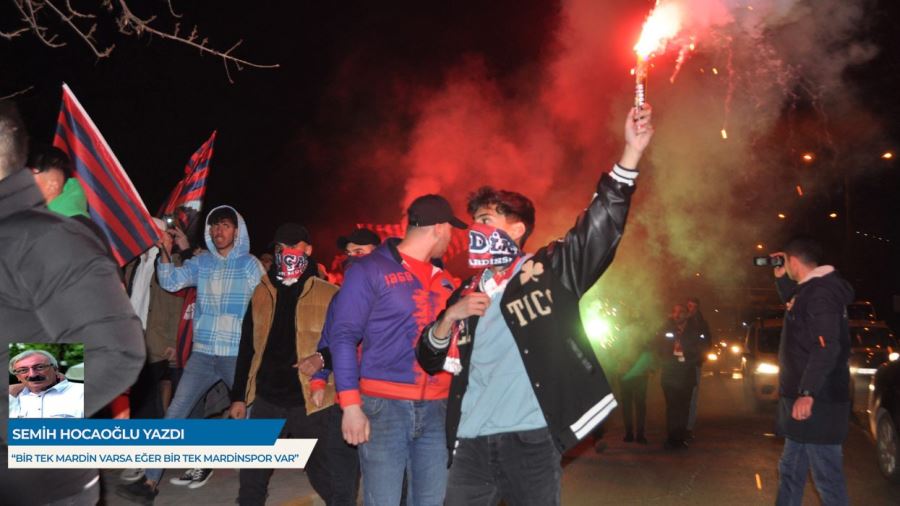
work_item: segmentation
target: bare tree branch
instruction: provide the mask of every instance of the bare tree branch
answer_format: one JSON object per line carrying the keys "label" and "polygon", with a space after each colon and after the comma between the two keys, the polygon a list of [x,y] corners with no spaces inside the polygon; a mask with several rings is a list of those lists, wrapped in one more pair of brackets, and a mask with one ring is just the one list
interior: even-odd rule
{"label": "bare tree branch", "polygon": [[[74,14],[66,15],[49,0],[43,0],[44,4],[57,13],[60,18],[81,38],[82,38],[98,58],[104,58],[110,55],[115,46],[114,44],[107,47],[103,50],[99,50],[93,38],[93,33],[95,32],[97,25],[93,23],[86,33],[74,23],[73,19],[75,16]],[[25,0],[30,2],[32,0]]]}
{"label": "bare tree branch", "polygon": [[[0,38],[9,40],[31,30],[44,45],[55,49],[67,45],[66,41],[59,41],[59,30],[51,30],[46,23],[48,13],[52,11],[52,16],[59,19],[73,31],[91,50],[97,58],[106,58],[112,53],[115,43],[103,48],[95,37],[98,27],[98,15],[106,11],[108,18],[113,18],[120,33],[139,37],[145,34],[169,40],[195,48],[202,54],[209,54],[223,61],[228,81],[233,82],[230,72],[232,64],[239,71],[246,67],[265,69],[279,68],[279,64],[265,64],[255,63],[235,56],[234,52],[243,43],[240,39],[228,49],[223,51],[210,47],[209,40],[201,35],[196,25],[188,32],[178,21],[172,30],[162,30],[152,25],[158,17],[141,18],[134,14],[130,8],[127,0],[96,0],[95,7],[84,11],[77,10],[72,4],[72,0],[12,0],[25,26],[9,31],[0,30]],[[176,13],[172,0],[166,0],[169,12],[175,19],[180,19],[183,15]]]}
{"label": "bare tree branch", "polygon": [[32,0],[14,0],[13,3],[22,15],[22,19],[28,26],[30,31],[34,32],[40,41],[49,47],[54,48],[64,47],[66,43],[56,43],[55,40],[57,36],[53,35],[48,39],[45,35],[46,28],[41,26],[37,21],[36,14],[43,7],[39,4],[36,8],[33,4]]}
{"label": "bare tree branch", "polygon": [[24,27],[18,29],[11,32],[5,32],[0,29],[0,37],[10,40],[30,30],[28,27]]}
{"label": "bare tree branch", "polygon": [[177,14],[174,9],[172,2],[172,0],[167,0],[167,5],[168,3],[169,10],[173,17],[177,18],[181,18],[182,16],[181,14]]}
{"label": "bare tree branch", "polygon": [[34,86],[33,85],[26,88],[20,90],[8,95],[0,97],[0,101],[10,99],[28,92],[34,88]]}
{"label": "bare tree branch", "polygon": [[86,13],[82,13],[73,8],[70,0],[66,0],[66,6],[67,10],[72,16],[80,18],[96,18],[96,16],[92,14]]}
{"label": "bare tree branch", "polygon": [[208,47],[206,37],[197,43],[199,35],[197,27],[193,28],[191,35],[186,38],[178,35],[161,31],[149,25],[155,18],[155,15],[145,20],[135,16],[128,6],[125,0],[117,0],[122,11],[119,20],[120,30],[130,30],[139,35],[145,32],[166,39],[182,43],[198,49],[202,53],[207,53],[222,59],[225,66],[229,82],[233,82],[227,65],[232,62],[239,71],[244,66],[269,69],[280,68],[279,64],[258,64],[233,56],[232,52],[242,43],[241,39],[226,51],[220,51]]}

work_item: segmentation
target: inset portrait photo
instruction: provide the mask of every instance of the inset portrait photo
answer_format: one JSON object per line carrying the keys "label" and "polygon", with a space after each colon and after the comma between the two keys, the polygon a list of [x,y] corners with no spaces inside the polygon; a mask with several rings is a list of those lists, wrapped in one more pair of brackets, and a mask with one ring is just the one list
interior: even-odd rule
{"label": "inset portrait photo", "polygon": [[61,343],[57,344],[35,343],[10,343],[9,418],[84,418],[84,345],[80,343]]}

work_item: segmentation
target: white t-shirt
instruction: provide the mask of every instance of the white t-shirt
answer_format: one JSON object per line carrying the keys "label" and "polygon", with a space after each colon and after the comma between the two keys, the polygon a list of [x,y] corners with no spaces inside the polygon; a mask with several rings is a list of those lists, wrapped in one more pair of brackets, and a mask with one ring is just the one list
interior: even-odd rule
{"label": "white t-shirt", "polygon": [[9,418],[84,418],[84,384],[63,380],[52,387],[42,392],[31,392],[27,387],[22,390],[18,396],[9,396]]}

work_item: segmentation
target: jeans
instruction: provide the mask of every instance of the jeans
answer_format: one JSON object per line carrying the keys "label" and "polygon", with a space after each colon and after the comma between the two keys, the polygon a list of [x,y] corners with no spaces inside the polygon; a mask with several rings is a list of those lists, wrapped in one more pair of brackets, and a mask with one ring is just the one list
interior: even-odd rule
{"label": "jeans", "polygon": [[842,444],[808,444],[796,442],[786,438],[783,453],[779,463],[780,480],[776,506],[801,506],[808,471],[811,467],[814,484],[824,506],[843,506],[849,503],[842,461]]}
{"label": "jeans", "polygon": [[[283,407],[269,402],[257,395],[249,415],[250,419],[285,419],[285,424],[278,438],[308,438],[319,439],[306,465],[305,470],[310,483],[320,497],[329,498],[332,493],[332,485],[327,444],[326,439],[329,431],[330,411],[324,410],[307,416],[305,405],[290,407]],[[239,494],[237,502],[240,506],[257,505],[265,505],[269,481],[274,469],[244,468],[239,470]]]}
{"label": "jeans", "polygon": [[635,419],[636,418],[637,437],[643,437],[645,430],[646,408],[646,398],[648,378],[646,375],[639,375],[628,379],[623,379],[620,381],[621,389],[620,403],[622,410],[626,433],[634,435]]}
{"label": "jeans", "polygon": [[548,428],[500,434],[458,440],[449,474],[446,506],[494,506],[502,499],[510,506],[528,505],[549,506],[560,505],[561,454],[553,442]]}
{"label": "jeans", "polygon": [[370,429],[369,441],[359,446],[360,464],[363,478],[364,502],[365,506],[394,506],[400,503],[404,473],[408,473],[408,503],[415,506],[438,506],[443,505],[447,481],[447,451],[445,431],[446,400],[417,401],[388,399],[362,395],[362,409],[369,419]]}
{"label": "jeans", "polygon": [[[164,419],[186,419],[200,399],[221,379],[230,390],[233,384],[237,356],[216,356],[194,352],[190,356]],[[145,478],[158,483],[164,474],[164,469],[146,469]]]}

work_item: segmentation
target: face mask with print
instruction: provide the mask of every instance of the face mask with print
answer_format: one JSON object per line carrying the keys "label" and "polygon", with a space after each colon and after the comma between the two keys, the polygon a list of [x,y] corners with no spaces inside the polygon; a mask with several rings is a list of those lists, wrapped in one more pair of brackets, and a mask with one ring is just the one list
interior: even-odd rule
{"label": "face mask with print", "polygon": [[276,279],[286,286],[290,286],[297,282],[309,264],[308,258],[305,252],[299,248],[283,247],[280,252],[275,253]]}
{"label": "face mask with print", "polygon": [[504,267],[513,263],[520,256],[520,251],[514,240],[504,230],[485,224],[475,223],[468,228],[469,243],[468,262],[470,267],[475,268]]}

